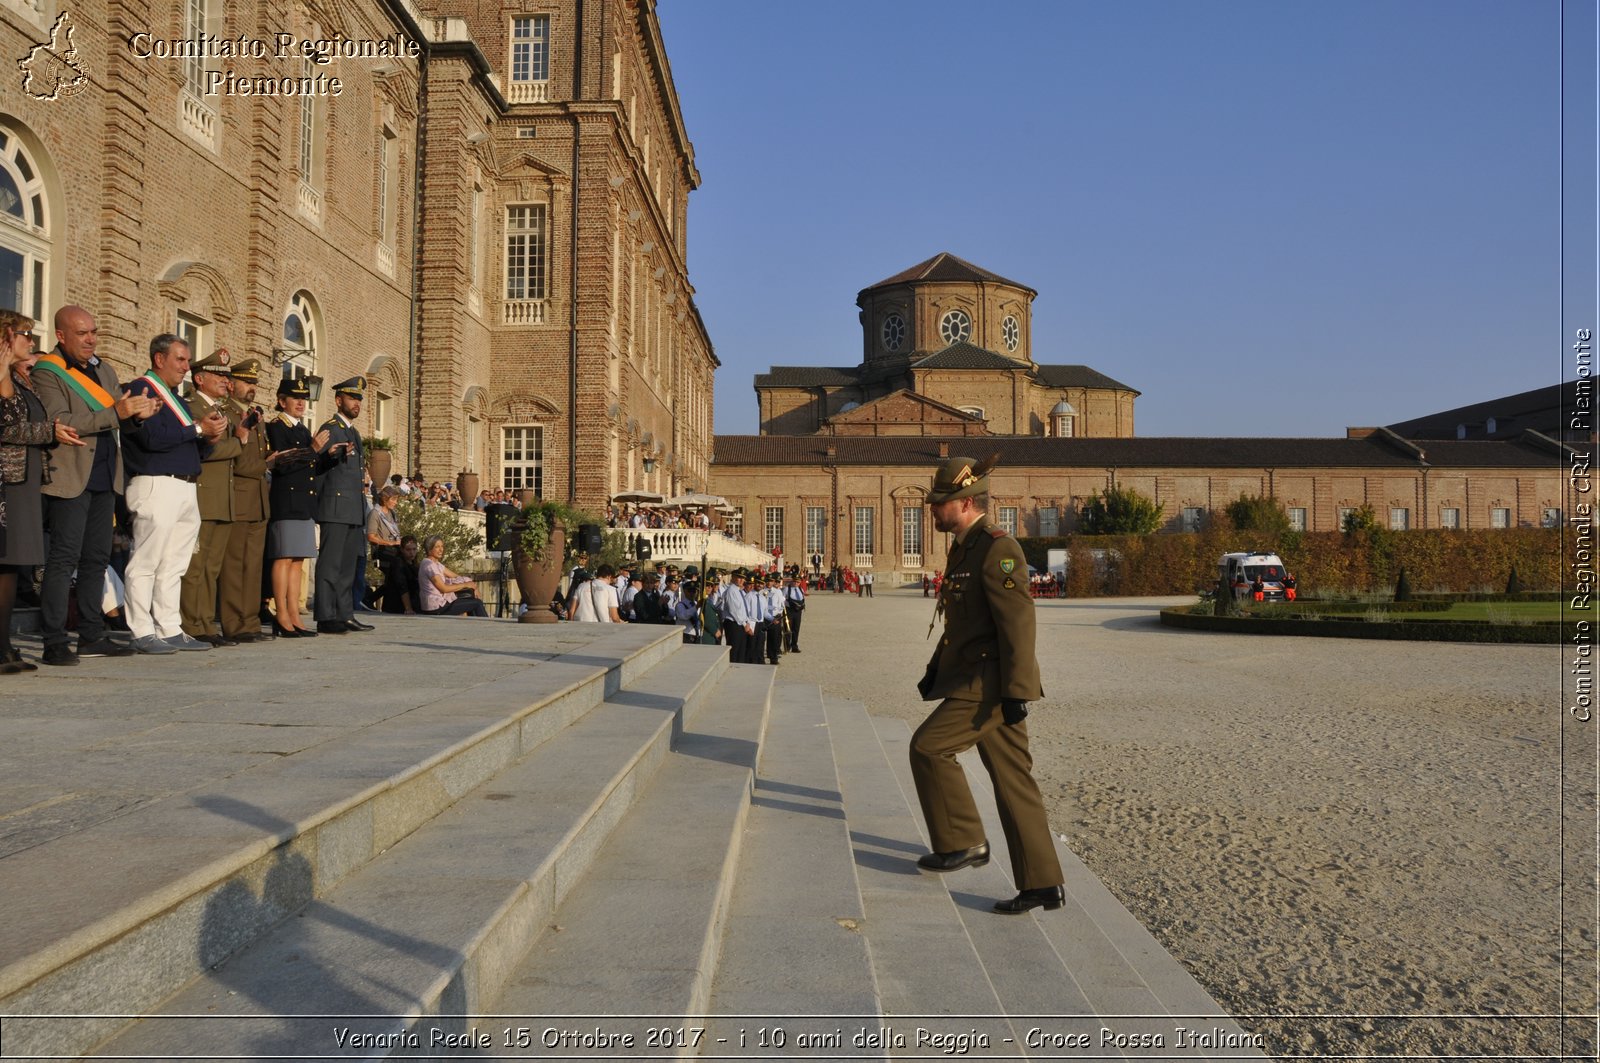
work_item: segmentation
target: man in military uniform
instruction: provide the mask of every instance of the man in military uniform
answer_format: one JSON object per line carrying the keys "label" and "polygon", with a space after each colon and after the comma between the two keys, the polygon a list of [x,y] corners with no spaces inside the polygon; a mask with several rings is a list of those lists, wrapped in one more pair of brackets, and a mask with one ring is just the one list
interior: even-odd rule
{"label": "man in military uniform", "polygon": [[195,395],[190,405],[196,418],[202,418],[219,407],[228,421],[226,433],[209,452],[203,455],[197,490],[201,526],[194,551],[182,580],[180,595],[181,626],[185,634],[216,647],[237,644],[236,640],[217,634],[218,583],[225,563],[229,532],[234,515],[233,469],[247,432],[242,430],[237,418],[228,414],[223,400],[230,392],[229,354],[225,347],[190,365]]}
{"label": "man in military uniform", "polygon": [[373,626],[354,620],[353,593],[356,560],[361,553],[365,517],[362,497],[364,456],[355,420],[360,414],[366,381],[359,375],[334,385],[336,414],[320,427],[327,435],[327,442],[318,453],[318,526],[320,538],[316,570],[315,615],[318,633],[335,634],[371,630]]}
{"label": "man in military uniform", "polygon": [[228,529],[225,557],[220,579],[220,612],[223,637],[238,643],[271,640],[275,636],[263,631],[259,614],[262,597],[262,575],[269,509],[268,460],[269,447],[262,422],[262,411],[253,404],[260,378],[260,361],[247,358],[231,366],[230,396],[224,406],[231,426],[245,429],[241,450],[233,465],[233,520]]}
{"label": "man in military uniform", "polygon": [[941,701],[914,734],[909,748],[912,772],[934,851],[917,860],[926,869],[942,873],[987,863],[991,851],[958,754],[975,745],[991,779],[1019,895],[996,903],[994,911],[1017,915],[1036,907],[1055,909],[1064,906],[1063,877],[1036,782],[1033,778],[1025,722],[1027,702],[1043,697],[1035,651],[1036,622],[1021,545],[987,519],[989,462],[954,456],[940,466],[928,498],[936,530],[954,534],[937,608],[946,626],[918,687],[924,699]]}

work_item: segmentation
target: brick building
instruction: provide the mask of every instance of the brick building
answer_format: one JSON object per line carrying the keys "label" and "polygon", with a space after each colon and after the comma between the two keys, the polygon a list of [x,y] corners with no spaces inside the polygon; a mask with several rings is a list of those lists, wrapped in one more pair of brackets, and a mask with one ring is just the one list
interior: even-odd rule
{"label": "brick building", "polygon": [[745,539],[794,559],[820,553],[827,563],[874,570],[894,583],[943,568],[946,542],[934,533],[925,498],[935,464],[944,456],[1001,457],[991,479],[991,515],[1015,535],[1044,537],[1073,532],[1084,503],[1109,486],[1133,488],[1162,507],[1166,531],[1196,530],[1205,517],[1244,494],[1280,500],[1295,527],[1313,531],[1337,530],[1348,512],[1367,505],[1391,528],[1507,528],[1559,524],[1575,500],[1568,444],[1524,424],[1514,433],[1490,439],[1449,437],[1417,441],[1385,428],[1351,428],[1345,438],[1133,438],[1133,390],[1085,366],[1051,366],[1031,361],[1027,310],[1034,291],[944,253],[859,294],[866,358],[857,368],[779,367],[756,377],[762,435],[717,437],[713,489],[728,499]]}
{"label": "brick building", "polygon": [[63,303],[82,303],[99,317],[103,353],[126,375],[143,370],[150,335],[177,330],[203,354],[216,347],[273,360],[279,372],[338,380],[359,373],[371,378],[362,431],[392,439],[397,468],[440,480],[475,471],[485,486],[529,487],[591,507],[633,486],[669,492],[706,485],[716,358],[695,306],[686,268],[686,199],[699,180],[651,0],[470,3],[430,0],[183,2],[0,0],[0,47],[28,61],[0,99],[0,302],[45,320]]}

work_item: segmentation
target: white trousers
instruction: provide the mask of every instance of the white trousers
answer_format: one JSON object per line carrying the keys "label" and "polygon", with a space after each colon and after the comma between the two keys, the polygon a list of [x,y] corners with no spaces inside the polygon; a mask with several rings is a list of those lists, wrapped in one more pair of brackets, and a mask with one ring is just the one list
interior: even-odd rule
{"label": "white trousers", "polygon": [[200,524],[196,485],[170,476],[135,476],[129,480],[124,497],[133,517],[133,544],[126,570],[126,620],[135,639],[152,634],[168,639],[181,633],[181,581],[188,567],[198,540]]}

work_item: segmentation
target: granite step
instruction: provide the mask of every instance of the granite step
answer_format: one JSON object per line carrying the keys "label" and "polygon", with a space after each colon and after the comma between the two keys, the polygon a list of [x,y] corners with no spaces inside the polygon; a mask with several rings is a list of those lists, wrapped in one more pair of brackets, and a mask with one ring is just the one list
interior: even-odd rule
{"label": "granite step", "polygon": [[[768,723],[775,669],[755,665],[733,665],[708,700],[708,706],[687,726],[649,787],[509,977],[492,1006],[495,1029],[548,1027],[553,1016],[577,1017],[602,1010],[619,1014],[601,1024],[611,1034],[633,1033],[634,1043],[594,1047],[593,1055],[690,1055],[704,1039],[702,1018],[708,1010],[735,871],[739,865],[756,764]],[[488,1055],[526,1056],[528,1049],[500,1040]],[[684,1037],[659,1038],[661,1029],[684,1030]],[[659,1016],[648,1022],[620,1016]]]}
{"label": "granite step", "polygon": [[[710,1005],[712,1015],[701,1056],[742,1056],[781,1015],[786,1039],[798,1048],[801,1037],[845,1031],[841,1048],[858,1029],[879,1027],[881,1018],[866,937],[861,899],[821,692],[813,685],[778,683],[760,759]],[[870,1051],[849,1058],[872,1058]]]}
{"label": "granite step", "polygon": [[[552,655],[495,680],[446,694],[405,713],[180,796],[172,797],[13,854],[0,861],[0,895],[7,897],[8,918],[0,923],[0,1003],[8,1055],[70,1055],[86,1052],[134,1017],[156,1010],[164,1000],[283,922],[355,931],[328,902],[349,879],[356,894],[382,879],[385,853],[512,765],[522,762],[604,704],[603,721],[625,709],[640,717],[638,683],[680,673],[686,693],[698,690],[723,666],[719,655],[684,646],[675,630],[640,627],[616,631],[574,653]],[[678,717],[665,698],[651,723],[671,730]],[[474,806],[501,810],[500,801]]]}
{"label": "granite step", "polygon": [[[975,748],[959,756],[993,847],[993,860],[984,867],[943,876],[1005,1011],[1034,1053],[1114,1053],[1129,1059],[1265,1058],[1236,1023],[1108,890],[1056,833],[1055,844],[1065,877],[1067,904],[1063,910],[1007,918],[989,910],[993,900],[1015,894],[992,788]],[[876,718],[873,726],[905,792],[915,794],[909,763],[910,727],[902,720]]]}

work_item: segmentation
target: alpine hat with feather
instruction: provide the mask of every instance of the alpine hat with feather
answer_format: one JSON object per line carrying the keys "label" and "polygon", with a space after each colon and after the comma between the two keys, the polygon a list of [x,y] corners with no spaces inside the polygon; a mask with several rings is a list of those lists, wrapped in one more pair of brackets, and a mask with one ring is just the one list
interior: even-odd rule
{"label": "alpine hat with feather", "polygon": [[927,500],[931,503],[940,503],[987,493],[989,489],[988,473],[998,462],[1000,454],[996,453],[981,462],[971,457],[950,457],[943,461],[937,471]]}

